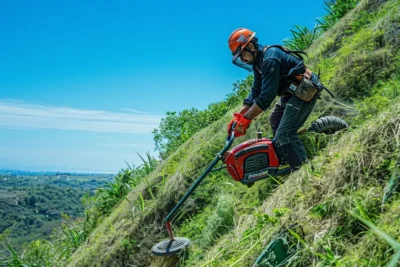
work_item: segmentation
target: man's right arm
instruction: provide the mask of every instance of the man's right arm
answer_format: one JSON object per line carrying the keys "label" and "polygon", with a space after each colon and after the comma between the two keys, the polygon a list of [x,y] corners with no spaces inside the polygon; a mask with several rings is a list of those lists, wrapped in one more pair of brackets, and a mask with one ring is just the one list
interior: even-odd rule
{"label": "man's right arm", "polygon": [[251,106],[250,106],[246,104],[244,104],[241,109],[240,109],[238,113],[242,114],[243,115],[249,110]]}
{"label": "man's right arm", "polygon": [[254,101],[254,99],[258,98],[261,92],[262,80],[262,78],[260,74],[256,73],[254,73],[254,78],[251,90],[250,90],[249,94],[245,100],[244,100],[242,109],[238,112],[242,114],[243,114],[253,105]]}

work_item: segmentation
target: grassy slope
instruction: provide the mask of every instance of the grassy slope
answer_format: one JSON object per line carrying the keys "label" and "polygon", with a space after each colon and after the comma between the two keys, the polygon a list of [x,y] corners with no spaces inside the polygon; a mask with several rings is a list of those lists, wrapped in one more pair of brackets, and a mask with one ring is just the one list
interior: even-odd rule
{"label": "grassy slope", "polygon": [[[165,161],[147,180],[154,186],[150,189],[144,184],[134,190],[122,204],[96,229],[88,240],[73,255],[70,266],[172,266],[176,264],[184,266],[246,266],[252,263],[281,227],[295,222],[303,226],[305,246],[294,260],[293,265],[310,266],[317,264],[330,265],[340,262],[345,266],[361,265],[371,263],[373,267],[388,262],[392,253],[384,241],[371,234],[365,234],[365,229],[348,211],[356,212],[368,218],[398,239],[399,219],[393,215],[398,209],[398,197],[381,212],[381,201],[385,184],[392,173],[398,150],[400,111],[397,97],[400,93],[399,61],[400,0],[384,1],[363,1],[309,49],[313,67],[320,67],[324,83],[337,94],[346,99],[345,106],[323,97],[309,121],[323,115],[332,114],[346,118],[352,125],[351,131],[332,136],[307,135],[302,137],[313,160],[299,171],[280,181],[281,186],[277,186],[271,181],[262,181],[250,189],[232,181],[225,171],[210,174],[197,189],[173,222],[176,235],[189,237],[193,242],[188,258],[184,260],[177,257],[165,259],[152,256],[150,252],[153,244],[167,237],[167,233],[161,221],[224,145],[226,124],[231,118],[231,112],[194,136]],[[254,136],[256,123],[266,128],[269,110],[264,116],[253,123],[249,134],[236,140],[234,145]],[[334,258],[323,249],[325,245],[338,257]],[[153,200],[149,191],[156,195]]]}

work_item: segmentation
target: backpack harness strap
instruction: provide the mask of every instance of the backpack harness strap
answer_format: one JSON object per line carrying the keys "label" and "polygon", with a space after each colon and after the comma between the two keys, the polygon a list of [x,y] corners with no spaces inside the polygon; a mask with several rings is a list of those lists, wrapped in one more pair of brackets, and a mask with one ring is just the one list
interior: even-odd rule
{"label": "backpack harness strap", "polygon": [[[301,54],[305,55],[309,62],[309,58],[306,52],[299,50],[290,50],[286,48],[279,45],[273,45],[269,46],[265,46],[263,49],[263,53],[269,49],[269,48],[276,47],[291,55],[293,54],[294,55],[301,61],[298,65],[291,69],[287,75],[283,75],[281,78],[288,80],[291,84],[290,85],[293,89],[293,87],[297,88],[304,78],[311,81],[311,76],[312,78],[313,73],[304,62],[304,58]],[[321,83],[315,84],[313,81],[313,83],[316,87],[319,93],[323,90],[326,90],[332,98],[334,97],[333,93]],[[297,73],[304,68],[306,70],[302,73]],[[320,73],[318,73],[318,80],[320,77]]]}

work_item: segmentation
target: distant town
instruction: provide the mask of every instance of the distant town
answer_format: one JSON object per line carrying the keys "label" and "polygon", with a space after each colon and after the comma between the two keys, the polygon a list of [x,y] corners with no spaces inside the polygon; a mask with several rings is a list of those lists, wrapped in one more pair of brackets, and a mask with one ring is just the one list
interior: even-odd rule
{"label": "distant town", "polygon": [[28,170],[30,171],[25,170],[5,169],[0,169],[0,175],[10,175],[17,176],[15,175],[28,176],[59,176],[57,175],[64,176],[91,176],[102,177],[107,178],[112,177],[117,173],[113,173],[91,172],[70,172],[56,171]]}

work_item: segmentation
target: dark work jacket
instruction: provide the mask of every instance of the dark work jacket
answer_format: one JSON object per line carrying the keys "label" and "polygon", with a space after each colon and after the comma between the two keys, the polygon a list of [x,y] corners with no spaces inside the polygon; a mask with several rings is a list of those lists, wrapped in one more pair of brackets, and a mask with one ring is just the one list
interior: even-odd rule
{"label": "dark work jacket", "polygon": [[[279,48],[275,47],[268,48],[265,52],[263,50],[265,46],[259,45],[256,59],[253,65],[254,81],[250,92],[248,96],[244,101],[244,104],[251,106],[254,102],[263,110],[268,109],[276,96],[284,96],[287,92],[291,80],[283,77],[288,74],[291,69],[301,64],[301,60]],[[305,68],[301,68],[301,73],[304,73]]]}

